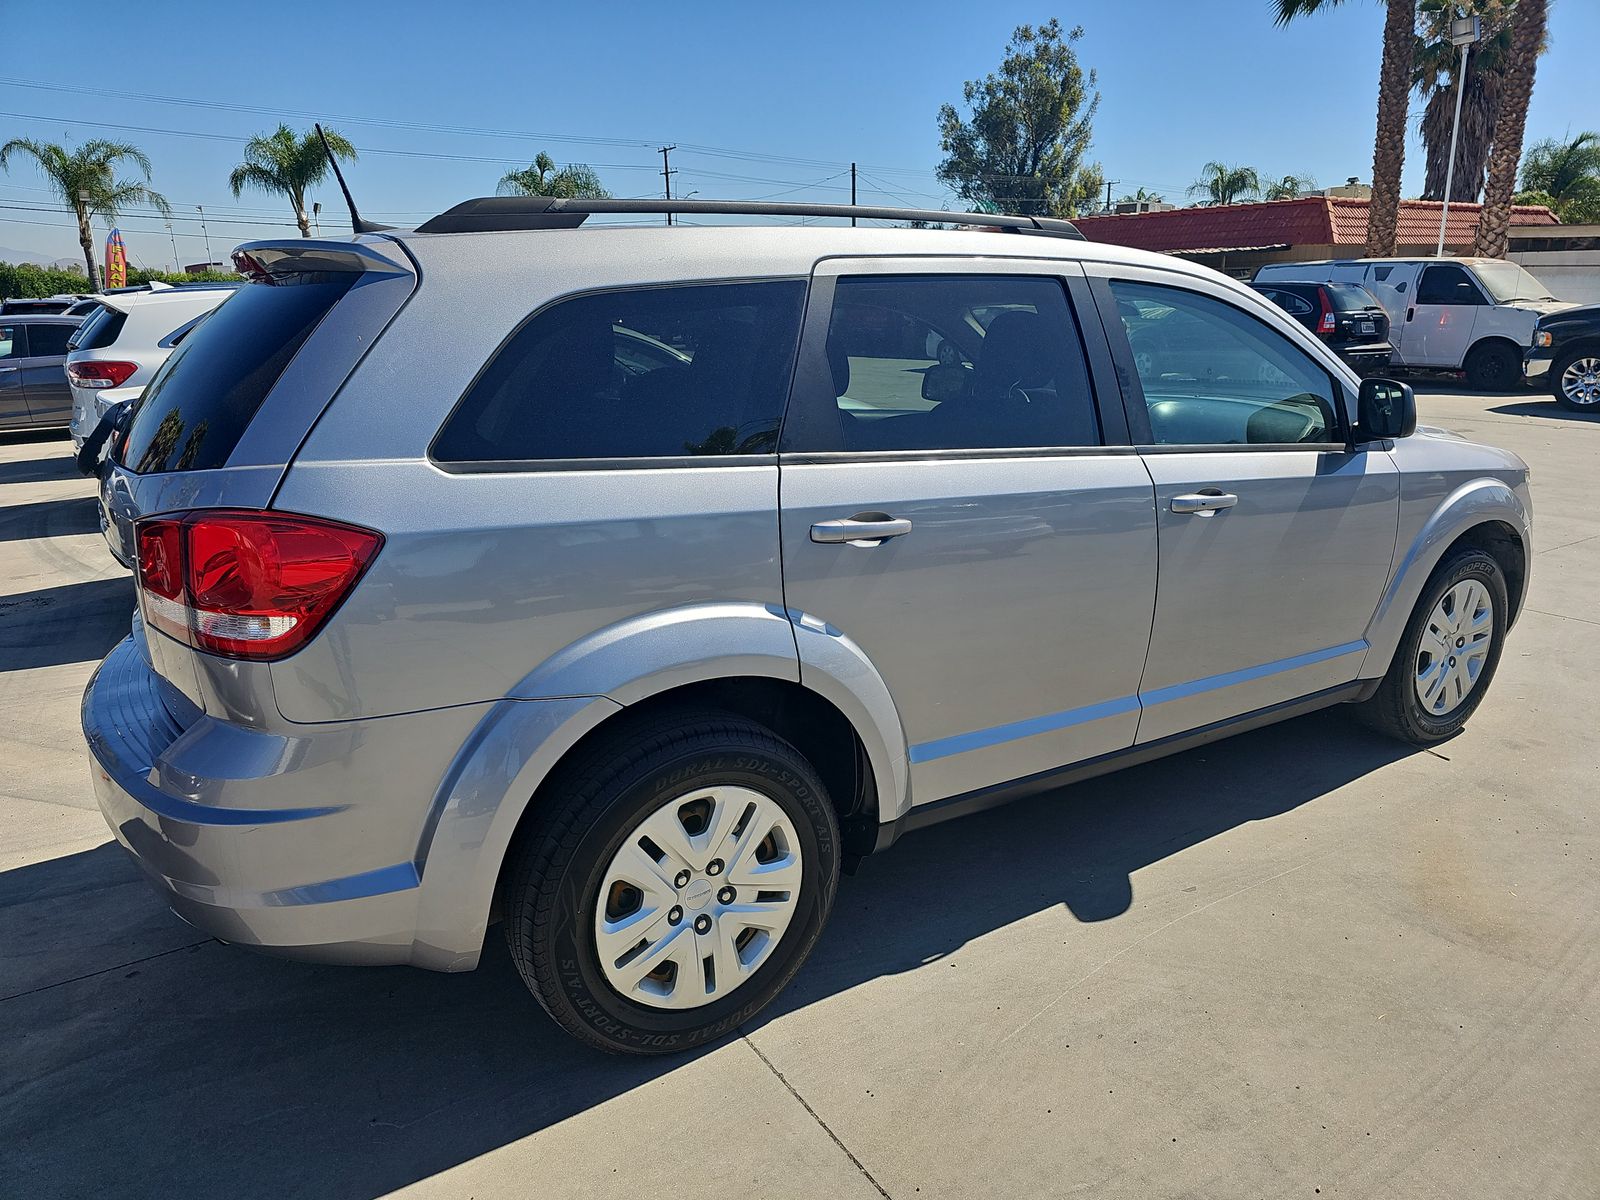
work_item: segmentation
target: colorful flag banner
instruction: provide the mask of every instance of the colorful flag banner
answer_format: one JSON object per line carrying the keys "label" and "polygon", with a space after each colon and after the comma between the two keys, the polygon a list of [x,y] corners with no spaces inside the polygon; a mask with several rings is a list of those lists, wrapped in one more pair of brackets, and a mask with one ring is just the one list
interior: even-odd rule
{"label": "colorful flag banner", "polygon": [[126,251],[120,230],[113,228],[108,236],[106,247],[105,287],[110,288],[123,287],[127,285],[127,266]]}

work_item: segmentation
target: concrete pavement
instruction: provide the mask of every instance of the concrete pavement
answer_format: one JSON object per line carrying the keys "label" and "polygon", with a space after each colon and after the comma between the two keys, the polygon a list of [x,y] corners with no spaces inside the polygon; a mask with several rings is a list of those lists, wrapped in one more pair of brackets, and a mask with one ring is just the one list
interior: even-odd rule
{"label": "concrete pavement", "polygon": [[1600,881],[1594,710],[1600,517],[1591,504],[1600,422],[1567,416],[1545,399],[1434,394],[1421,397],[1423,420],[1518,450],[1533,466],[1537,524],[1533,590],[1489,698],[1462,737],[1427,753],[1374,737],[1334,710],[911,836],[843,884],[829,932],[778,1007],[738,1039],[692,1058],[644,1062],[594,1055],[569,1042],[522,990],[496,932],[474,975],[318,967],[265,959],[203,938],[167,914],[110,839],[88,789],[76,704],[95,660],[125,633],[132,588],[96,534],[90,484],[72,474],[66,440],[0,438],[0,1195],[457,1196],[913,1197],[1120,1196],[1592,1197],[1600,1193]]}

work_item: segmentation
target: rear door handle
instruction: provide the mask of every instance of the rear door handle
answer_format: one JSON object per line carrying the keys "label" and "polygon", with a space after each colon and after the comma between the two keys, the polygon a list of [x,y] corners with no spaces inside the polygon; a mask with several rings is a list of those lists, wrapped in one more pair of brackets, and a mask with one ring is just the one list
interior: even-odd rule
{"label": "rear door handle", "polygon": [[824,521],[811,525],[809,535],[812,542],[823,544],[877,545],[888,539],[905,535],[912,531],[912,521],[904,518],[894,518],[882,513],[861,513],[849,518]]}
{"label": "rear door handle", "polygon": [[1233,507],[1238,503],[1238,495],[1225,493],[1217,489],[1205,489],[1198,493],[1185,495],[1175,496],[1170,500],[1170,509],[1173,513],[1194,515],[1206,517],[1214,515],[1217,511]]}

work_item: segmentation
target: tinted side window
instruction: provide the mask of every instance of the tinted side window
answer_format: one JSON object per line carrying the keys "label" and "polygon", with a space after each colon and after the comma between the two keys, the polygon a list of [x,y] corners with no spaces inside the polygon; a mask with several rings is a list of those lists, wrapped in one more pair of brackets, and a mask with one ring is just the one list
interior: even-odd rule
{"label": "tinted side window", "polygon": [[503,346],[468,391],[435,440],[431,455],[440,462],[639,458],[773,453],[789,382],[805,292],[802,280],[737,284],[688,285],[596,293],[559,302],[534,316]]}
{"label": "tinted side window", "polygon": [[1012,448],[1098,445],[1099,433],[1080,339],[1060,280],[1021,276],[930,276],[853,276],[837,281],[828,335],[828,355],[845,450]]}
{"label": "tinted side window", "polygon": [[1110,283],[1131,348],[1156,444],[1326,443],[1340,438],[1332,379],[1320,365],[1272,328],[1234,306],[1189,290],[1115,280]]}
{"label": "tinted side window", "polygon": [[66,355],[68,339],[77,326],[66,324],[45,324],[37,323],[31,326],[29,340],[31,357],[60,357]]}
{"label": "tinted side window", "polygon": [[28,352],[25,327],[20,325],[0,324],[0,359],[12,359],[26,357]]}
{"label": "tinted side window", "polygon": [[1479,305],[1483,303],[1481,294],[1464,269],[1454,264],[1433,264],[1424,269],[1417,291],[1416,304],[1430,304]]}
{"label": "tinted side window", "polygon": [[1270,300],[1291,315],[1300,316],[1309,315],[1312,311],[1312,306],[1310,302],[1297,294],[1283,291],[1271,291],[1263,294]]}
{"label": "tinted side window", "polygon": [[241,288],[171,354],[143,393],[123,451],[122,462],[137,474],[223,467],[266,396],[315,327],[359,277],[353,272],[295,276],[304,282],[274,285],[252,284]]}

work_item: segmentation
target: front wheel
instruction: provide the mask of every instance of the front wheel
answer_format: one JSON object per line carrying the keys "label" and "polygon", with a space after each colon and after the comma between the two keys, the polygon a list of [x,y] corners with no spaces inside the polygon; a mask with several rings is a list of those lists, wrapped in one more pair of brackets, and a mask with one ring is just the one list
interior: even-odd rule
{"label": "front wheel", "polygon": [[814,770],[799,752],[764,727],[735,716],[710,712],[652,722],[602,746],[557,779],[558,790],[520,843],[507,888],[507,936],[518,971],[543,1008],[574,1037],[605,1050],[643,1054],[681,1052],[729,1033],[775,998],[807,958],[831,909],[840,869],[839,833],[832,805]]}
{"label": "front wheel", "polygon": [[1581,351],[1564,356],[1554,364],[1551,371],[1552,393],[1559,404],[1570,411],[1600,414],[1600,351]]}
{"label": "front wheel", "polygon": [[1507,392],[1516,389],[1521,377],[1521,363],[1519,354],[1509,343],[1489,341],[1472,348],[1463,365],[1469,387],[1476,391]]}
{"label": "front wheel", "polygon": [[1440,741],[1457,734],[1483,698],[1498,665],[1508,616],[1508,596],[1503,569],[1490,554],[1474,548],[1463,548],[1448,556],[1436,569],[1417,604],[1392,663],[1377,692],[1361,707],[1368,722],[1382,731],[1422,746]]}

